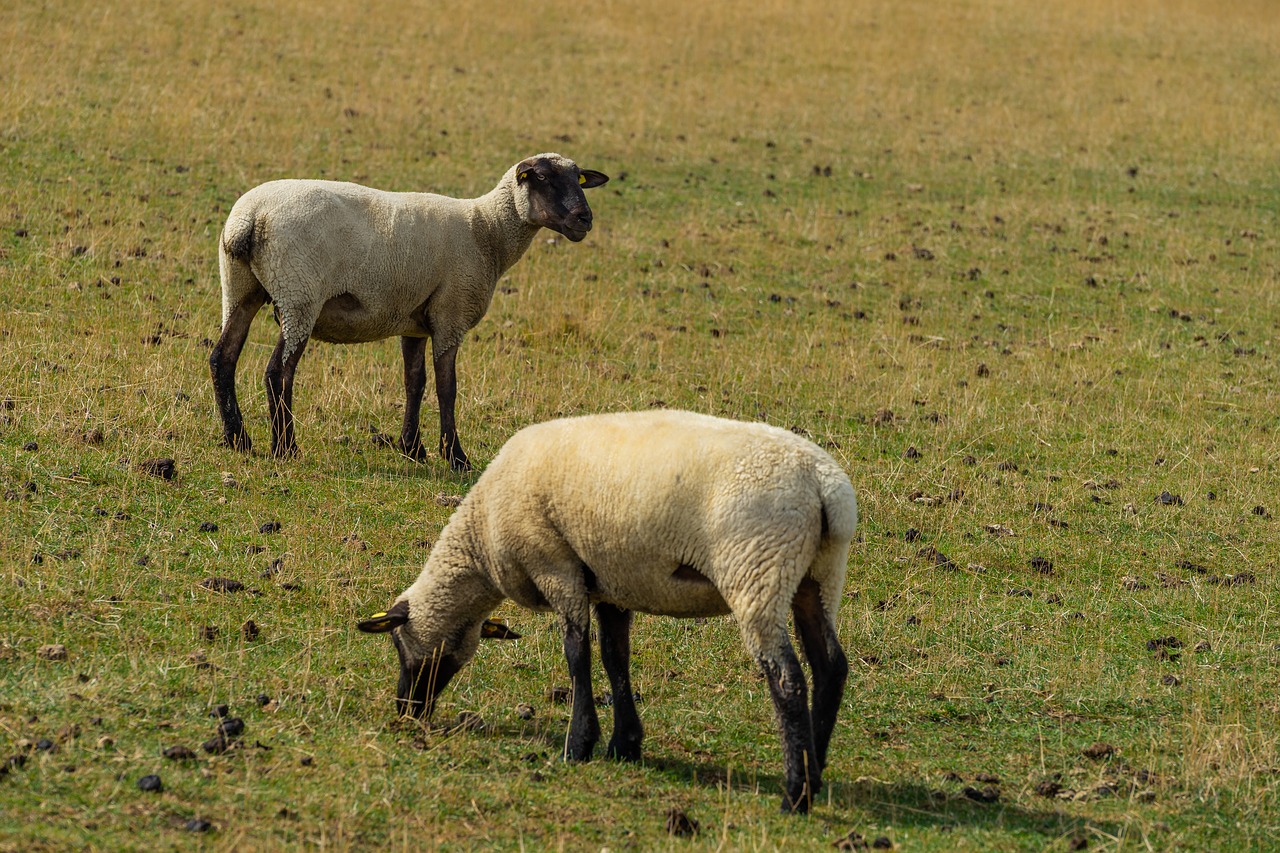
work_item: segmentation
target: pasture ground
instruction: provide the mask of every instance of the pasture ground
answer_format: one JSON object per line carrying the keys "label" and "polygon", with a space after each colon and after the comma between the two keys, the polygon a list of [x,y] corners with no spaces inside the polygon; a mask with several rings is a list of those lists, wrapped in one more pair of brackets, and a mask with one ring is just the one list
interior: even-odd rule
{"label": "pasture ground", "polygon": [[[1015,0],[594,4],[254,2],[54,2],[0,8],[0,759],[0,849],[823,849],[854,832],[904,850],[1268,850],[1280,835],[1280,618],[1275,603],[1280,517],[1279,287],[1280,22],[1269,3],[1228,0],[1038,3]],[[559,415],[664,405],[786,425],[825,445],[849,470],[863,509],[839,629],[854,666],[819,805],[807,819],[777,815],[780,760],[767,695],[728,621],[637,620],[634,676],[649,737],[641,766],[557,762],[568,711],[547,697],[566,680],[553,618],[500,608],[526,639],[485,647],[443,698],[438,724],[478,713],[483,728],[426,729],[393,721],[394,657],[388,642],[356,633],[356,617],[384,607],[414,576],[468,479],[438,461],[409,464],[373,439],[397,431],[402,401],[397,345],[311,346],[297,377],[299,460],[282,463],[221,448],[206,360],[220,317],[215,238],[237,195],[268,178],[305,175],[469,196],[486,192],[516,158],[555,149],[613,177],[591,196],[598,228],[578,246],[544,233],[506,279],[460,357],[460,435],[480,467],[519,426]],[[240,387],[252,436],[267,445],[261,375],[276,330],[265,311],[241,360]],[[246,723],[236,749],[207,755],[218,704]],[[668,836],[665,814],[675,807],[701,824],[695,839]],[[139,470],[156,456],[177,461],[172,482]],[[212,576],[244,584],[236,593],[201,587]]]}

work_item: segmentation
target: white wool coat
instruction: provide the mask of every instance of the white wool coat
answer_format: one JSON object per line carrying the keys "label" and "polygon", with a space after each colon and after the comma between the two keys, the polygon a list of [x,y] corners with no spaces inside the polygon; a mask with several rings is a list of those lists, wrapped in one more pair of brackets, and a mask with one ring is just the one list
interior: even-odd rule
{"label": "white wool coat", "polygon": [[[857,524],[857,503],[847,475],[825,451],[806,439],[770,425],[732,421],[684,411],[659,410],[560,419],[522,429],[506,443],[448,523],[418,580],[399,597],[408,600],[413,631],[428,649],[463,621],[471,623],[482,614],[460,612],[459,602],[476,601],[489,610],[505,596],[531,609],[550,609],[585,625],[590,603],[603,601],[628,610],[680,617],[734,613],[751,654],[758,655],[784,635],[793,594],[806,575],[819,583],[823,605],[834,622],[845,577],[848,548]],[[469,637],[462,644],[467,657],[476,640]]]}
{"label": "white wool coat", "polygon": [[[431,193],[388,192],[351,183],[314,180],[281,180],[264,183],[243,195],[233,207],[224,230],[225,236],[253,234],[252,268],[259,281],[268,282],[289,350],[310,336],[336,343],[367,342],[394,336],[431,336],[438,352],[457,346],[488,310],[498,278],[524,254],[538,228],[526,222],[525,193],[516,191],[516,169],[513,165],[490,193],[475,199],[459,199]],[[223,326],[241,295],[223,292]],[[237,287],[232,277],[223,276],[224,289]]]}

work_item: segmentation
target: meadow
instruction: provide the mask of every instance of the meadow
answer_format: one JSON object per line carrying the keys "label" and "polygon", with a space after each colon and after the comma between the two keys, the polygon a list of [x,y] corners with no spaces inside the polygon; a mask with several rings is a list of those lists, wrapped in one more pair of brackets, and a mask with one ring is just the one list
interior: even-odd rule
{"label": "meadow", "polygon": [[[896,849],[917,851],[1272,850],[1280,848],[1280,375],[1280,19],[1263,0],[1022,1],[758,0],[744,4],[417,2],[50,2],[0,7],[0,843],[0,851],[161,849],[642,850]],[[431,728],[394,719],[395,657],[389,642],[354,630],[411,582],[471,476],[400,458],[380,437],[398,432],[403,400],[398,344],[310,345],[296,380],[299,459],[271,459],[261,374],[278,332],[265,309],[240,360],[240,396],[256,451],[245,457],[223,446],[206,361],[220,321],[216,237],[235,198],[266,179],[312,176],[469,197],[485,193],[517,159],[556,150],[612,178],[589,195],[597,227],[580,245],[542,231],[459,352],[460,438],[479,471],[517,428],[556,416],[668,406],[781,425],[818,441],[849,471],[862,510],[838,629],[853,666],[818,805],[807,818],[778,815],[780,756],[768,695],[730,620],[636,619],[633,673],[647,736],[642,764],[559,762],[569,709],[556,701],[567,679],[554,617],[500,607],[522,641],[486,645],[444,694]],[[245,730],[217,749],[217,714],[222,706]],[[673,809],[699,823],[696,836],[668,834]],[[174,459],[172,480],[144,463]],[[422,424],[436,434],[430,388]]]}

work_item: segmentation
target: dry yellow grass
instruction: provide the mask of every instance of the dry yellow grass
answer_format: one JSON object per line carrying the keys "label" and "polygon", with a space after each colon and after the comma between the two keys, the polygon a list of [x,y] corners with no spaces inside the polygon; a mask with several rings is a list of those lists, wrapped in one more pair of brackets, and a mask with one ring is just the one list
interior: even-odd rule
{"label": "dry yellow grass", "polygon": [[[1269,2],[965,0],[961,2],[543,3],[61,3],[0,8],[0,400],[0,487],[0,724],[0,759],[45,736],[60,744],[0,781],[0,850],[182,845],[186,818],[209,816],[224,847],[565,848],[690,846],[663,834],[662,809],[679,803],[704,822],[703,848],[768,849],[830,844],[849,830],[892,837],[900,849],[1064,850],[1078,836],[1095,849],[1266,849],[1278,831],[1276,524],[1253,508],[1280,514],[1277,359],[1280,22]],[[433,496],[467,489],[438,463],[415,467],[368,445],[369,430],[395,427],[402,399],[395,344],[310,348],[298,380],[300,461],[285,465],[220,449],[202,340],[217,334],[216,236],[231,202],[251,185],[280,176],[325,177],[460,195],[483,193],[516,157],[556,149],[614,177],[592,200],[598,228],[579,246],[541,240],[511,273],[460,357],[459,429],[481,466],[519,426],[556,415],[663,404],[795,426],[827,444],[852,473],[865,517],[839,627],[856,665],[820,810],[806,822],[774,816],[777,755],[766,704],[729,623],[692,627],[644,618],[635,643],[651,761],[640,768],[520,760],[556,749],[563,716],[540,698],[564,667],[551,621],[508,609],[527,641],[486,652],[448,694],[445,713],[474,709],[496,726],[486,734],[426,735],[389,726],[390,651],[353,636],[351,619],[404,587],[449,512]],[[156,758],[163,745],[207,737],[206,708],[229,700],[267,747],[179,768]],[[276,331],[264,315],[240,366],[249,431],[266,435],[259,376]],[[261,599],[212,596],[195,584],[215,573],[264,587]],[[174,485],[138,475],[131,462],[160,454],[179,459]],[[1000,803],[978,806],[960,792],[988,771],[1003,778]],[[156,768],[167,776],[164,798],[139,797],[135,777]],[[1177,660],[1157,660],[1145,641],[1175,635],[1185,645]],[[1044,799],[1034,788],[1053,773],[1082,800]],[[510,707],[530,696],[541,708],[534,725],[512,722]],[[69,663],[41,662],[35,648],[68,642]],[[1080,757],[1095,739],[1118,746],[1114,761]],[[259,690],[283,700],[274,715],[253,708]],[[262,642],[241,640],[244,619],[263,624]],[[1233,587],[1209,579],[1241,571],[1257,580]],[[958,570],[937,569],[925,546],[950,556]],[[278,538],[255,532],[270,517],[285,525]]]}

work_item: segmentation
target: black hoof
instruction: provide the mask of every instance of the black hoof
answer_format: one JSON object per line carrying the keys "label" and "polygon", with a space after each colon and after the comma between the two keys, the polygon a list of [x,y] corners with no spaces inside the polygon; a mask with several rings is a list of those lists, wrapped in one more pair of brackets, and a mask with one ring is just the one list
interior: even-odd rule
{"label": "black hoof", "polygon": [[285,446],[273,446],[272,451],[272,457],[279,459],[292,459],[297,458],[299,454],[299,450],[297,444],[292,444]]}
{"label": "black hoof", "polygon": [[781,813],[807,814],[811,807],[813,799],[820,785],[820,781],[818,784],[811,784],[797,792],[785,794],[782,801],[781,808]]}
{"label": "black hoof", "polygon": [[798,801],[794,802],[789,799],[784,797],[780,811],[784,814],[807,814],[810,809],[810,802],[807,797],[803,797]]}
{"label": "black hoof", "polygon": [[456,435],[451,436],[441,436],[439,450],[441,457],[448,461],[452,470],[456,473],[466,473],[472,471],[472,467],[467,456],[461,447]]}
{"label": "black hoof", "polygon": [[608,747],[606,754],[608,758],[618,761],[631,762],[638,762],[641,758],[641,748],[639,744],[624,744],[620,745],[611,742]]}
{"label": "black hoof", "polygon": [[428,458],[428,454],[418,438],[412,441],[407,443],[402,438],[399,443],[398,448],[403,455],[416,462],[424,462]]}

